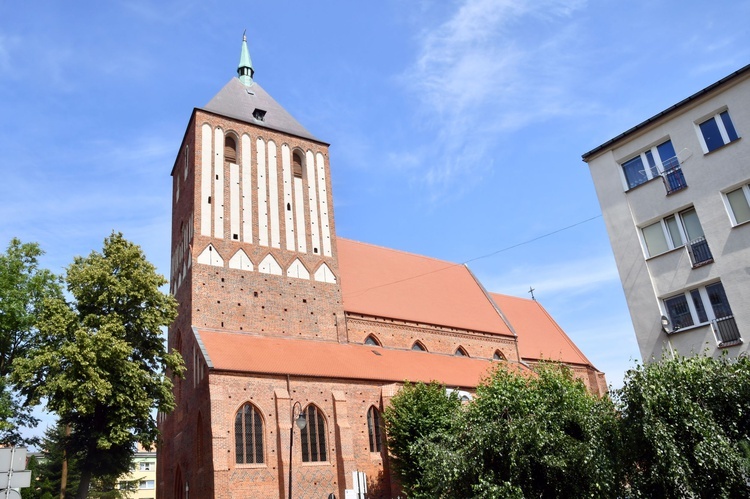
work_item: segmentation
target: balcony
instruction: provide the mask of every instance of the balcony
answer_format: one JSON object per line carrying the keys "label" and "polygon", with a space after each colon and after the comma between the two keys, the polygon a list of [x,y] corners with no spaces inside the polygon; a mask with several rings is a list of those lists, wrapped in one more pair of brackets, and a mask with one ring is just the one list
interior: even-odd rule
{"label": "balcony", "polygon": [[686,247],[690,256],[693,269],[713,262],[713,257],[705,237],[699,237],[689,242]]}
{"label": "balcony", "polygon": [[719,344],[719,347],[727,347],[742,344],[742,340],[735,320],[733,316],[725,316],[727,317],[718,318],[712,321],[711,322],[712,328]]}
{"label": "balcony", "polygon": [[662,177],[666,189],[667,195],[669,195],[680,190],[687,188],[687,185],[677,156],[675,156],[666,160],[662,163]]}

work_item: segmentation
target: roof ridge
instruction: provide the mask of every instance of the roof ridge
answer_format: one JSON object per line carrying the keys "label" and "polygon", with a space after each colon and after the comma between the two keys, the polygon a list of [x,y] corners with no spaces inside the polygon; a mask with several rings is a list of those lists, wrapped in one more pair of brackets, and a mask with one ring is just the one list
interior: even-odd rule
{"label": "roof ridge", "polygon": [[435,257],[420,254],[400,249],[383,246],[368,242],[360,241],[343,237],[337,237],[338,241],[342,240],[358,244],[372,247],[402,254],[421,258],[426,260],[430,260],[447,264],[450,266],[463,266],[465,263],[459,263]]}

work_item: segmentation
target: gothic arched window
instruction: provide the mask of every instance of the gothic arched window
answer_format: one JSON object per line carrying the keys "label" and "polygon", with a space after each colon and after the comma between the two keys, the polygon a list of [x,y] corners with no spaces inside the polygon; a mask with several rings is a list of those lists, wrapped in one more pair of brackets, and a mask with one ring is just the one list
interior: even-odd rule
{"label": "gothic arched window", "polygon": [[382,346],[381,344],[375,336],[371,334],[367,336],[364,343],[365,345],[376,346]]}
{"label": "gothic arched window", "polygon": [[454,354],[456,356],[468,357],[469,356],[465,349],[463,347],[459,346],[456,350]]}
{"label": "gothic arched window", "polygon": [[498,350],[496,350],[493,356],[493,360],[498,360],[503,361],[501,360],[506,360],[505,356]]}
{"label": "gothic arched window", "polygon": [[418,351],[422,351],[426,352],[427,350],[425,346],[419,341],[416,341],[413,345],[411,349],[411,350]]}
{"label": "gothic arched window", "polygon": [[236,143],[235,139],[230,135],[225,136],[224,149],[224,155],[225,161],[237,164]]}
{"label": "gothic arched window", "polygon": [[382,452],[382,426],[380,413],[376,407],[372,406],[368,409],[367,417],[369,444],[370,452]]}
{"label": "gothic arched window", "polygon": [[245,403],[236,414],[235,421],[235,451],[237,464],[260,464],[264,463],[263,441],[263,422],[259,411],[251,403]]}
{"label": "gothic arched window", "polygon": [[327,461],[326,440],[327,433],[325,420],[320,410],[314,405],[310,403],[304,411],[306,418],[306,425],[301,431],[301,438],[302,458],[303,462],[316,462]]}

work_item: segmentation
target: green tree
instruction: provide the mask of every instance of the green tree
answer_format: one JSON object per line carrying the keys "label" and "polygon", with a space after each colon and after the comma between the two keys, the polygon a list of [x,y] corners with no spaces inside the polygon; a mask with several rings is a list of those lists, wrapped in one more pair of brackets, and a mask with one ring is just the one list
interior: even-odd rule
{"label": "green tree", "polygon": [[138,441],[148,448],[157,440],[158,432],[152,410],[170,412],[175,406],[171,381],[165,373],[183,374],[184,366],[179,353],[167,353],[160,329],[170,324],[176,317],[176,301],[158,289],[167,282],[146,259],[141,249],[117,232],[105,239],[102,252],[92,252],[88,257],[77,257],[67,269],[65,280],[72,302],[56,299],[46,300],[39,323],[39,340],[25,358],[16,358],[14,379],[31,404],[45,398],[47,408],[58,415],[60,424],[69,426],[71,434],[66,443],[67,456],[76,459],[81,475],[77,497],[83,499],[87,496],[92,477],[118,476],[127,471]]}
{"label": "green tree", "polygon": [[47,270],[39,268],[39,258],[44,254],[36,243],[23,243],[14,237],[10,242],[5,253],[0,255],[0,444],[9,445],[32,443],[20,435],[20,427],[31,426],[37,422],[31,414],[31,407],[23,404],[13,389],[9,379],[14,358],[25,356],[36,340],[37,332],[35,325],[45,298],[58,298],[62,296],[59,278]]}
{"label": "green tree", "polygon": [[697,355],[697,357],[666,359],[627,371],[623,388],[618,391],[616,398],[622,414],[626,472],[625,479],[632,497],[654,497],[673,498],[706,497],[719,498],[750,497],[750,462],[747,457],[750,446],[750,359],[744,357],[733,360],[725,356],[717,359]]}
{"label": "green tree", "polygon": [[[41,459],[34,456],[30,457],[27,467],[32,473],[31,487],[21,489],[22,499],[59,499],[61,491],[61,482],[64,454],[64,449],[66,444],[65,427],[60,424],[47,428],[41,443],[43,449]],[[89,492],[89,497],[104,499],[120,499],[129,497],[127,492],[116,489],[118,476],[110,475],[92,480]],[[80,482],[80,472],[76,458],[69,458],[67,462],[67,483],[65,499],[73,499]]]}
{"label": "green tree", "polygon": [[475,399],[462,407],[456,403],[447,403],[444,389],[438,385],[407,387],[395,397],[385,415],[390,451],[400,460],[395,468],[410,498],[432,498],[615,497],[619,495],[618,446],[619,438],[616,413],[611,400],[590,395],[583,383],[574,379],[569,369],[559,365],[544,364],[533,375],[499,367],[479,385]]}
{"label": "green tree", "polygon": [[423,460],[423,447],[430,441],[438,441],[451,434],[460,409],[460,402],[455,393],[447,396],[445,387],[436,382],[428,384],[420,383],[414,384],[408,383],[392,398],[391,403],[385,410],[384,419],[392,468],[398,477],[404,490],[410,498],[429,497],[424,495],[431,488],[424,480],[426,471]]}

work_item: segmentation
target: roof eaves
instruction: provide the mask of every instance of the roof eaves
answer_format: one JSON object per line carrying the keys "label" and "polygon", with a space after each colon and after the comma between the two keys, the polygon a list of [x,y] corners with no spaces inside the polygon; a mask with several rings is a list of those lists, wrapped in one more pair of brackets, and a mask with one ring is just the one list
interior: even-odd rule
{"label": "roof eaves", "polygon": [[287,130],[283,130],[279,128],[271,127],[264,123],[260,123],[257,121],[251,121],[236,115],[231,115],[224,113],[220,113],[204,108],[197,107],[193,111],[201,111],[210,114],[214,116],[230,118],[244,123],[275,131],[291,136],[316,143],[328,147],[330,144],[310,136],[305,136],[291,132]]}
{"label": "roof eaves", "polygon": [[750,70],[750,64],[749,64],[740,69],[710,85],[646,120],[640,123],[582,155],[582,161],[587,162],[590,157],[626,137],[680,108],[708,93],[720,86]]}

